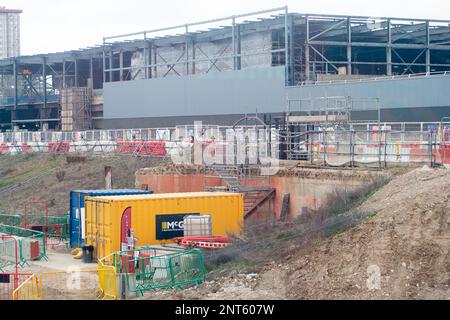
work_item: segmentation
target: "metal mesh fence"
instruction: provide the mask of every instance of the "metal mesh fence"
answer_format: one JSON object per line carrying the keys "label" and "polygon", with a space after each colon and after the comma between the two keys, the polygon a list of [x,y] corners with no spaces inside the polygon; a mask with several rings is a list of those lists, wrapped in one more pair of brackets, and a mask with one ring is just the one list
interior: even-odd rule
{"label": "metal mesh fence", "polygon": [[[169,288],[180,287],[192,284],[198,284],[204,281],[206,272],[203,263],[202,253],[199,249],[185,250],[179,248],[163,247],[158,248],[150,247],[145,247],[134,250],[117,252],[99,261],[99,267],[100,273],[105,273],[105,275],[99,275],[101,283],[100,287],[107,296],[114,296],[111,292],[117,288],[118,298],[124,299],[137,296],[142,296],[145,292],[161,288]],[[110,274],[112,266],[115,272],[115,277]],[[117,281],[116,288],[113,281]]]}
{"label": "metal mesh fence", "polygon": [[42,273],[39,277],[39,300],[94,300],[98,298],[98,270],[78,270],[71,272],[52,272]]}
{"label": "metal mesh fence", "polygon": [[15,290],[9,286],[8,290],[4,290],[6,299],[21,300],[95,300],[99,298],[99,279],[97,270],[75,270],[71,271],[64,271],[48,272],[37,275],[27,275],[22,278]]}
{"label": "metal mesh fence", "polygon": [[28,212],[26,216],[23,214],[0,214],[0,224],[23,228],[46,233],[46,241],[48,246],[55,246],[68,243],[70,239],[69,226],[69,215],[67,214],[60,216],[47,216],[41,213],[31,214]]}
{"label": "metal mesh fence", "polygon": [[32,275],[31,274],[21,273],[15,274],[17,273],[0,273],[0,300],[13,300],[13,292],[29,279]]}
{"label": "metal mesh fence", "polygon": [[38,300],[39,298],[39,281],[38,276],[34,275],[31,275],[13,292],[12,297],[13,300]]}
{"label": "metal mesh fence", "polygon": [[450,143],[446,142],[447,136],[442,132],[416,132],[392,131],[385,128],[358,131],[354,130],[337,130],[330,128],[303,133],[287,141],[288,159],[299,159],[300,154],[304,154],[304,159],[316,163],[331,166],[351,166],[359,164],[366,165],[374,165],[378,167],[386,167],[388,163],[417,163],[444,164],[450,161]]}
{"label": "metal mesh fence", "polygon": [[[28,264],[28,261],[39,260],[43,258],[47,259],[46,252],[46,246],[44,233],[28,229],[5,225],[0,225],[0,234],[10,235],[16,238],[18,245],[18,263],[21,268]],[[15,241],[11,239],[7,239],[3,240],[0,240],[0,268],[4,269],[5,268],[12,264],[13,260],[15,264]]]}

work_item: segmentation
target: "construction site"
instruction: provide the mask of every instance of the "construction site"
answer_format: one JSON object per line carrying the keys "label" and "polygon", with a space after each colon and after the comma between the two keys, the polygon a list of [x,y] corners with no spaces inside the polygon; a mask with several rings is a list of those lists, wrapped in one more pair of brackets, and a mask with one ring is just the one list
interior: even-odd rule
{"label": "construction site", "polygon": [[63,52],[1,58],[0,64],[0,300],[385,300],[450,299],[450,94],[450,21],[385,17],[380,18],[294,13],[284,7],[134,33],[104,37],[98,46]]}

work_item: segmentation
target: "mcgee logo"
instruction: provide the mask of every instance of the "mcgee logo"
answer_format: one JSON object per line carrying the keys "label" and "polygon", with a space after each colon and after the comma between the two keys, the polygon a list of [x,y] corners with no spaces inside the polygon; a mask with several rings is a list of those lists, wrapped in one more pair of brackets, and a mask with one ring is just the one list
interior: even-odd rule
{"label": "mcgee logo", "polygon": [[174,221],[170,222],[162,222],[162,230],[163,232],[172,231],[177,231],[184,230],[184,221]]}
{"label": "mcgee logo", "polygon": [[188,215],[199,215],[199,213],[187,213],[185,214],[174,214],[156,215],[156,240],[167,240],[172,239],[178,237],[183,237],[184,233],[184,217]]}

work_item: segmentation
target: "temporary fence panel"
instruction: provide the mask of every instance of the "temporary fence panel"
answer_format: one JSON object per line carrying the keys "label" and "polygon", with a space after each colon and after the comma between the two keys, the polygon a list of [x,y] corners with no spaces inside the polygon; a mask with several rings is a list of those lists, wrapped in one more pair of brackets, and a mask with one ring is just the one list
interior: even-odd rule
{"label": "temporary fence panel", "polygon": [[48,202],[44,200],[45,201],[31,201],[25,204],[24,209],[24,219],[23,226],[33,226],[48,225]]}
{"label": "temporary fence panel", "polygon": [[12,300],[14,291],[16,290],[32,276],[31,274],[21,273],[0,273],[0,300]]}
{"label": "temporary fence panel", "polygon": [[370,130],[336,130],[328,128],[321,128],[317,131],[305,133],[305,142],[303,147],[296,145],[291,145],[287,155],[292,158],[297,149],[304,149],[304,154],[308,153],[311,162],[324,165],[333,166],[352,166],[357,164],[372,165],[379,167],[384,167],[391,163],[430,163],[430,165],[437,163],[446,163],[442,159],[447,150],[443,145],[442,140],[443,136],[434,132],[416,132],[392,131],[389,127],[383,126],[371,126]]}
{"label": "temporary fence panel", "polygon": [[12,297],[13,300],[39,300],[39,280],[37,275],[31,275],[13,292]]}
{"label": "temporary fence panel", "polygon": [[98,299],[99,290],[98,283],[99,285],[98,270],[75,270],[72,272],[48,272],[40,274],[39,279],[39,300],[94,300]]}
{"label": "temporary fence panel", "polygon": [[[199,249],[184,250],[183,248],[159,247],[145,247],[134,250],[117,252],[99,261],[99,273],[100,287],[105,293],[110,292],[115,294],[107,294],[120,299],[125,299],[136,296],[142,296],[144,292],[161,288],[171,288],[194,284],[199,284],[204,281],[206,273],[203,262],[202,253]],[[105,270],[105,264],[109,264],[115,271],[114,276],[110,271],[108,277],[100,277],[100,270]]]}
{"label": "temporary fence panel", "polygon": [[70,244],[71,248],[76,248],[84,246],[85,230],[85,196],[93,196],[91,197],[99,196],[123,195],[142,194],[150,194],[154,192],[136,189],[113,189],[111,190],[74,190],[70,192],[70,207],[69,217],[70,223]]}
{"label": "temporary fence panel", "polygon": [[100,294],[98,298],[104,300],[118,300],[118,282],[116,270],[114,266],[114,262],[108,260],[110,259],[114,259],[114,254],[113,254],[98,261],[98,274]]}
{"label": "temporary fence panel", "polygon": [[0,224],[8,225],[17,226],[23,225],[23,218],[24,218],[23,214],[5,214],[1,213],[0,216]]}
{"label": "temporary fence panel", "polygon": [[[44,233],[28,229],[16,227],[14,226],[0,225],[0,233],[17,237],[16,238],[18,243],[18,262],[21,267],[25,266],[30,260],[39,260],[43,258],[47,259],[46,252],[46,245]],[[0,242],[0,252],[4,253],[3,258],[10,257],[13,249],[15,245],[12,241],[4,241]]]}
{"label": "temporary fence panel", "polygon": [[[183,236],[183,221],[185,216],[192,215],[211,215],[213,234],[225,236],[229,233],[240,234],[244,221],[243,195],[239,193],[200,192],[198,193],[182,193],[124,196],[100,197],[86,198],[86,244],[94,246],[94,254],[95,258],[101,258],[117,251],[128,249],[129,245],[144,246],[170,243],[173,238]],[[133,230],[135,241],[132,245],[129,240],[132,240],[129,234]]]}

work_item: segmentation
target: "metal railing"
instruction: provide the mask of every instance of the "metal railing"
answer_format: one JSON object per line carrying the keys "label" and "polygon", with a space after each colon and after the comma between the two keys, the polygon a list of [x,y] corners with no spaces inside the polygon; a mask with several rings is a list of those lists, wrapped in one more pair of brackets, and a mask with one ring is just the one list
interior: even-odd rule
{"label": "metal railing", "polygon": [[397,80],[408,79],[425,78],[439,76],[450,76],[450,71],[445,71],[441,72],[436,72],[418,73],[405,75],[379,76],[367,77],[359,79],[340,79],[325,81],[306,81],[299,83],[299,86],[317,85],[324,84],[330,84],[341,83],[348,84],[346,83],[369,82],[376,81]]}

